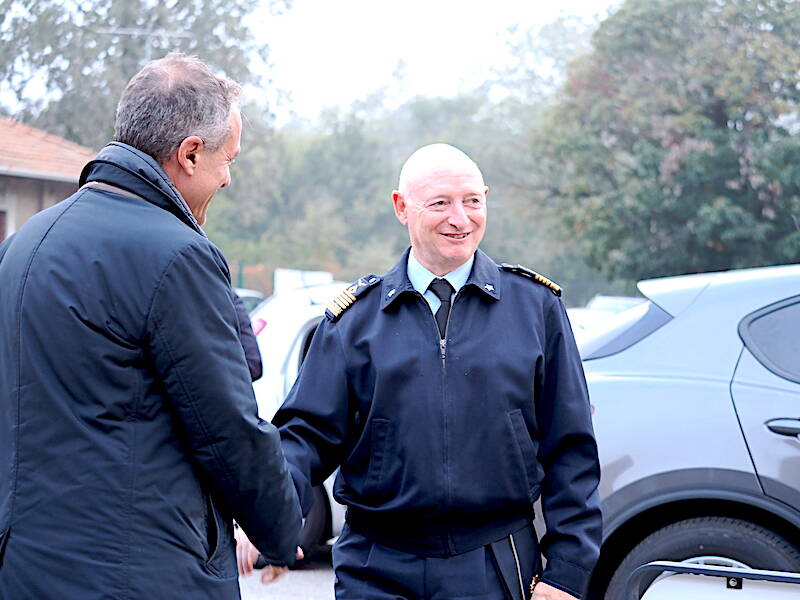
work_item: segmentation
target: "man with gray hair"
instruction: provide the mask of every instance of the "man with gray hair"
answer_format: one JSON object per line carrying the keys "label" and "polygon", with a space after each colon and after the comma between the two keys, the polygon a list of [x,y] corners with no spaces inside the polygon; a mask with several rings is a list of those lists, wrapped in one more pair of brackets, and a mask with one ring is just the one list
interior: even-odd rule
{"label": "man with gray hair", "polygon": [[0,246],[0,598],[159,598],[226,599],[239,597],[233,518],[246,531],[270,564],[263,578],[278,577],[294,559],[301,521],[298,500],[273,426],[259,419],[242,346],[227,263],[201,229],[213,194],[230,183],[229,167],[240,151],[239,85],[215,75],[198,59],[173,53],[144,67],[127,85],[117,109],[116,138],[84,168],[77,193],[34,217]]}

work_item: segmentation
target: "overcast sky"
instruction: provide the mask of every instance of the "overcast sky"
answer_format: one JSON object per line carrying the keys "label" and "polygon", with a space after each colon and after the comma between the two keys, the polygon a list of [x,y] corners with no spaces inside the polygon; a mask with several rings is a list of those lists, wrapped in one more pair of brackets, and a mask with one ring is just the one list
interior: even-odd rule
{"label": "overcast sky", "polygon": [[383,0],[293,0],[291,9],[279,16],[270,16],[264,11],[256,14],[252,25],[256,35],[270,46],[273,87],[290,93],[290,100],[272,108],[282,123],[293,113],[312,120],[322,108],[336,105],[345,107],[376,90],[391,83],[399,65],[404,63],[402,92],[406,95],[448,96],[473,88],[491,77],[493,69],[502,67],[508,60],[503,33],[514,24],[524,27],[543,25],[564,14],[589,18],[606,16],[608,9],[619,5],[619,0],[552,0],[548,2],[511,0],[406,0],[402,2]]}

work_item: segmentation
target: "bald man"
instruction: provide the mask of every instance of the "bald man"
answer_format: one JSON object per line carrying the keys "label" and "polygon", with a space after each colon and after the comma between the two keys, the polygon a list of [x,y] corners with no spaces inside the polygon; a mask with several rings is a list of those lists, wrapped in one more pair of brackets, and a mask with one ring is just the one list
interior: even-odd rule
{"label": "bald man", "polygon": [[[462,151],[442,143],[421,148],[406,161],[392,197],[396,217],[408,229],[411,245],[388,274],[362,276],[334,300],[317,330],[299,378],[274,420],[306,514],[312,500],[312,489],[339,467],[334,497],[347,506],[346,525],[334,548],[336,599],[553,600],[581,598],[598,555],[602,522],[597,493],[599,467],[583,371],[557,285],[524,267],[497,264],[478,249],[486,227],[488,189],[478,168]],[[535,502],[541,496],[547,531],[540,545],[532,526]]]}

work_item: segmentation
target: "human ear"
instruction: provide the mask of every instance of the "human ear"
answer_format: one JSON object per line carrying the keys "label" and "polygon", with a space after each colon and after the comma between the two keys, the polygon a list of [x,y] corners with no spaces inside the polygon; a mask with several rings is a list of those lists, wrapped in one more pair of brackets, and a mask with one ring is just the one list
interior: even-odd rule
{"label": "human ear", "polygon": [[392,198],[395,214],[401,224],[406,225],[408,220],[406,213],[407,208],[407,204],[404,197],[399,191],[395,190],[392,194]]}
{"label": "human ear", "polygon": [[177,161],[181,169],[188,175],[192,175],[197,165],[199,155],[204,146],[203,140],[197,136],[189,136],[182,141],[176,152]]}

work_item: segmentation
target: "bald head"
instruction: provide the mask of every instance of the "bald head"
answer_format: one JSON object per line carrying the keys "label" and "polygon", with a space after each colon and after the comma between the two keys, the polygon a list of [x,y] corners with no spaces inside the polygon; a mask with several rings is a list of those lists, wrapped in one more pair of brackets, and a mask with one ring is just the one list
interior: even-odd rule
{"label": "bald head", "polygon": [[488,192],[481,173],[476,164],[460,150],[450,145],[438,143],[422,147],[411,155],[402,168],[397,189],[392,196],[396,216],[401,223],[407,226],[414,257],[439,278],[466,263],[474,254],[483,236],[486,219],[486,196]]}
{"label": "bald head", "polygon": [[399,193],[407,196],[412,186],[420,181],[435,175],[437,171],[454,170],[475,173],[483,185],[483,178],[479,167],[463,151],[451,145],[443,143],[436,143],[419,148],[407,159],[402,168],[399,176],[398,189]]}

